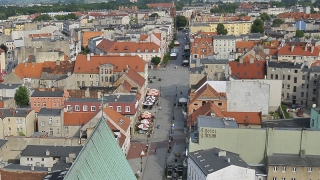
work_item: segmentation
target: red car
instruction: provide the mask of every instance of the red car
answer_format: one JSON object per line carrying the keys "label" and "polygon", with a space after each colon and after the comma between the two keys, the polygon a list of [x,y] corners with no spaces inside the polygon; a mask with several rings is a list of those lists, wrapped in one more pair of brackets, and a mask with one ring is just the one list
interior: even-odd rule
{"label": "red car", "polygon": [[298,118],[299,117],[303,117],[303,111],[301,110],[300,109],[297,113]]}

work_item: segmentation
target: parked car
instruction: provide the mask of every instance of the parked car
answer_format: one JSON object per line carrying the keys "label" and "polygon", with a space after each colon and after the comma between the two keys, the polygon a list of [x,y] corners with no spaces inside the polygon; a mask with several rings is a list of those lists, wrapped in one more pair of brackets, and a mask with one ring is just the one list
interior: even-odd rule
{"label": "parked car", "polygon": [[299,117],[303,117],[303,111],[301,110],[300,109],[297,113],[298,118]]}

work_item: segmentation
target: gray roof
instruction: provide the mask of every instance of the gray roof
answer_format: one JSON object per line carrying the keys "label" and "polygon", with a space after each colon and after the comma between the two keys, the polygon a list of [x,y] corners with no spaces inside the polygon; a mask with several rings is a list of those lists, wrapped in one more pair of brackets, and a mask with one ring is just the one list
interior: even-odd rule
{"label": "gray roof", "polygon": [[217,40],[224,39],[231,39],[236,40],[236,36],[232,35],[220,35],[216,36],[213,36],[214,41],[216,38]]}
{"label": "gray roof", "polygon": [[70,98],[65,102],[100,102],[102,101],[96,98]]}
{"label": "gray roof", "polygon": [[78,155],[82,148],[82,146],[65,146],[67,147],[59,146],[49,146],[31,145],[27,145],[27,147],[21,152],[21,156],[45,157],[46,155],[46,153],[47,149],[50,153],[49,157],[68,157],[70,153],[74,153],[77,155]]}
{"label": "gray roof", "polygon": [[63,97],[64,93],[63,91],[34,91],[31,96],[32,97]]}
{"label": "gray roof", "polygon": [[305,68],[302,69],[303,72],[320,72],[320,66],[313,66],[309,68],[308,69],[306,65]]}
{"label": "gray roof", "polygon": [[[223,151],[217,148],[210,148],[212,149],[201,150],[190,153],[189,154],[189,158],[195,162],[205,175],[207,175],[220,170],[227,167],[231,165],[247,168],[249,168],[249,165],[243,160],[238,156],[240,155],[230,152],[226,151],[226,152],[225,156],[221,155],[219,157],[219,152]],[[230,162],[227,161],[230,160]]]}
{"label": "gray roof", "polygon": [[[227,64],[229,63],[229,59],[216,59],[212,57],[208,57],[206,58],[200,59],[200,63],[205,64]],[[194,63],[196,62],[194,61],[193,61]]]}
{"label": "gray roof", "polygon": [[262,121],[262,125],[261,123],[262,128],[273,127],[278,128],[310,128],[310,118],[297,118],[293,119],[284,119],[270,120],[266,120]]}
{"label": "gray roof", "polygon": [[269,61],[268,63],[268,67],[282,68],[295,69],[299,69],[304,65],[301,63],[285,62],[279,62]]}
{"label": "gray roof", "polygon": [[274,154],[270,156],[268,156],[268,164],[271,165],[281,165],[286,166],[313,167],[319,167],[320,165],[320,156],[310,155],[305,155],[305,157],[300,157],[299,155],[293,154]]}
{"label": "gray roof", "polygon": [[0,139],[0,148],[7,143],[8,140]]}
{"label": "gray roof", "polygon": [[236,121],[230,120],[225,120],[222,118],[207,116],[200,115],[197,119],[198,127],[204,127],[221,128],[238,128],[238,125]]}
{"label": "gray roof", "polygon": [[60,170],[62,171],[53,172],[46,175],[43,179],[44,180],[63,180],[65,175],[67,172],[67,170]]}
{"label": "gray roof", "polygon": [[20,84],[0,84],[0,89],[14,89],[19,87],[20,86],[22,85]]}
{"label": "gray roof", "polygon": [[114,102],[134,102],[134,101],[136,98],[136,94],[132,94],[134,95],[112,95],[106,96],[104,97],[107,103]]}
{"label": "gray roof", "polygon": [[45,108],[41,108],[41,109],[38,114],[38,116],[60,116],[61,114],[61,109],[53,109]]}
{"label": "gray roof", "polygon": [[[7,117],[25,117],[27,116],[27,112],[31,112],[32,110],[33,109],[25,108],[21,108],[11,109],[11,110],[8,108],[0,108],[0,114],[2,119],[6,118]],[[15,115],[14,113],[15,110]]]}

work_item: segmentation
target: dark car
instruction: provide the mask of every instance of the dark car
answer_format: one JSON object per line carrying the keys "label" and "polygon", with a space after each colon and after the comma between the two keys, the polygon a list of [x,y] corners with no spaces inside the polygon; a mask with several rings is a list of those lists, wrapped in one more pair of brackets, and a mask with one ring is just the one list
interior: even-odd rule
{"label": "dark car", "polygon": [[303,111],[301,110],[300,109],[297,113],[298,118],[299,117],[303,117]]}

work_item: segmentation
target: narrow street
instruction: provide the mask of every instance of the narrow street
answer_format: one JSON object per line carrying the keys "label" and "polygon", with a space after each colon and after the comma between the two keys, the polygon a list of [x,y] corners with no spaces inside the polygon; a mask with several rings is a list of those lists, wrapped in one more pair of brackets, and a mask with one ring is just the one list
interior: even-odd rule
{"label": "narrow street", "polygon": [[[127,158],[134,172],[137,172],[141,170],[141,159],[138,155],[148,142],[149,144],[149,150],[146,156],[142,158],[142,167],[143,171],[140,175],[142,180],[158,180],[163,179],[165,172],[165,164],[182,164],[184,159],[186,135],[184,131],[184,116],[182,112],[182,107],[174,107],[174,103],[178,103],[179,98],[183,97],[188,98],[188,89],[189,77],[188,68],[181,66],[183,59],[182,55],[185,42],[185,34],[178,33],[177,36],[180,43],[180,48],[177,60],[171,60],[168,69],[161,68],[149,71],[149,76],[153,81],[153,83],[149,83],[149,88],[161,89],[161,96],[159,99],[159,104],[161,111],[156,105],[154,109],[148,111],[154,114],[155,113],[157,118],[155,124],[160,125],[159,129],[155,128],[154,132],[149,139],[144,135],[138,134],[133,137],[131,143],[131,148]],[[168,154],[169,141],[169,137],[172,132],[173,141],[171,143],[172,151]],[[179,153],[181,154],[180,158],[175,157],[173,153]],[[174,128],[171,133],[172,124],[174,124]],[[174,69],[176,65],[178,69]],[[156,79],[152,78],[156,75]],[[157,80],[161,77],[161,81]],[[155,148],[157,149],[155,154]],[[174,120],[172,121],[174,115]]]}

